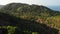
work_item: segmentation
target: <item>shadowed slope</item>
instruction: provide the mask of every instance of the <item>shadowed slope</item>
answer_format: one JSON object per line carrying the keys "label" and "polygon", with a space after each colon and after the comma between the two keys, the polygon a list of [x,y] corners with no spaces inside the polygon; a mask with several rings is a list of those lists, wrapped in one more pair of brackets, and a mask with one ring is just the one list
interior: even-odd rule
{"label": "shadowed slope", "polygon": [[17,26],[18,27],[15,32],[15,34],[18,34],[16,33],[21,34],[23,33],[21,32],[25,33],[22,31],[28,30],[26,31],[37,32],[40,34],[58,34],[58,30],[53,28],[48,27],[47,25],[38,23],[34,21],[27,20],[18,18],[7,14],[1,13],[0,14],[0,26]]}

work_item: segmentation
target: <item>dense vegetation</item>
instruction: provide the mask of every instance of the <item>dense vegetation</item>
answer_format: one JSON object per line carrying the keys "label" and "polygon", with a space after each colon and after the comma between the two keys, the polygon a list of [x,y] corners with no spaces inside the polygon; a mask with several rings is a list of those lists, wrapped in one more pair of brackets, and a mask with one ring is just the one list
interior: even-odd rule
{"label": "dense vegetation", "polygon": [[54,28],[52,28],[48,26],[45,24],[37,23],[39,22],[29,20],[18,18],[14,16],[8,15],[9,14],[0,13],[0,34],[58,34],[58,31],[60,31]]}
{"label": "dense vegetation", "polygon": [[[18,25],[20,25],[20,21],[24,24],[24,26],[22,26],[23,27],[25,26],[25,22],[28,22],[28,24],[26,26],[28,26],[28,24],[30,25],[30,23],[29,23],[30,21],[34,21],[34,22],[31,22],[33,25],[30,26],[34,26],[30,28],[33,30],[33,28],[37,28],[40,27],[41,28],[40,26],[41,24],[46,24],[46,26],[44,25],[44,27],[43,27],[45,29],[46,26],[51,27],[51,28],[55,28],[57,29],[60,30],[60,25],[59,25],[60,24],[60,12],[52,10],[44,6],[38,6],[38,5],[28,5],[28,4],[21,4],[21,3],[11,3],[11,4],[8,4],[2,8],[2,7],[0,11],[1,13],[4,13],[5,16],[3,16],[3,18],[1,17],[1,20],[3,19],[3,20],[6,20],[5,23],[1,23],[2,25],[8,25],[9,24],[10,27],[10,24],[11,24],[11,26],[16,26],[17,23],[19,23]],[[16,17],[16,19],[14,17],[12,18],[12,17],[7,18],[8,16],[5,15],[5,14],[8,14],[9,16],[15,16]],[[9,21],[10,23],[7,22],[6,21]],[[48,33],[48,34],[52,34],[52,33]],[[0,22],[3,22],[3,21],[0,21]],[[34,24],[36,22],[36,24]],[[34,29],[35,31],[36,29]],[[0,15],[1,16],[2,14]],[[49,27],[48,30],[49,30]],[[44,33],[41,33],[44,34]],[[5,18],[5,17],[7,17]],[[19,18],[17,19],[17,18]],[[24,19],[22,20],[22,19]],[[28,20],[26,21],[26,20]],[[44,30],[42,29],[42,30]],[[43,32],[41,31],[41,32]],[[48,31],[48,32],[50,32]],[[19,19],[20,19],[20,20]],[[38,24],[38,25],[37,25]],[[40,24],[40,25],[39,24]],[[28,27],[29,28],[29,27]],[[22,28],[23,29],[23,28]],[[34,32],[34,31],[33,31]],[[46,31],[47,32],[47,31]]]}

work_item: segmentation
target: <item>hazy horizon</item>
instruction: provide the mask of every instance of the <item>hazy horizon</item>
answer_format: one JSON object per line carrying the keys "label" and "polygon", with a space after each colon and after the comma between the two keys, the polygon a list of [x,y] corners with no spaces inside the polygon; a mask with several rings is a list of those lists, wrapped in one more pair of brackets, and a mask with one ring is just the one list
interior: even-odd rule
{"label": "hazy horizon", "polygon": [[21,3],[32,4],[40,5],[49,6],[60,6],[59,2],[60,4],[60,0],[0,0],[0,5],[5,5],[11,3],[15,3],[13,2],[17,3]]}

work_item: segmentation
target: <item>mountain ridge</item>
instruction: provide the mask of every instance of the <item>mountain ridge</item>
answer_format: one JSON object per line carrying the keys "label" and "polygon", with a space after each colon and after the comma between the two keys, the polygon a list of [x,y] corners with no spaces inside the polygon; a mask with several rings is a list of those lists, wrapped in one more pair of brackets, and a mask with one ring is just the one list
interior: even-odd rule
{"label": "mountain ridge", "polygon": [[[4,7],[2,8],[0,12],[5,10],[8,14],[8,10],[10,12],[14,11],[12,12],[16,11],[14,12],[20,12],[18,11],[23,12],[28,12],[26,11],[32,12],[32,11],[37,13],[37,14],[42,12],[43,14],[43,12],[50,13],[50,16],[52,12],[53,13],[54,11],[55,15],[57,13],[57,14],[60,13],[60,12],[52,10],[44,6],[32,5],[25,4],[17,3],[12,3],[8,4]],[[53,15],[54,14],[52,14],[52,15]],[[56,12],[56,13],[55,13],[55,12]]]}

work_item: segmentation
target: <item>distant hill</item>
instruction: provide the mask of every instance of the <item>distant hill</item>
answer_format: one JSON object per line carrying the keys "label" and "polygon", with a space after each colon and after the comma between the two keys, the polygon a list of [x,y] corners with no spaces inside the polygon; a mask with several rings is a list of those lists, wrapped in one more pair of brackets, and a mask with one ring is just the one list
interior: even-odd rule
{"label": "distant hill", "polygon": [[60,6],[47,6],[50,8],[57,11],[60,11]]}
{"label": "distant hill", "polygon": [[20,17],[20,16],[24,16],[29,17],[27,16],[31,17],[30,16],[34,17],[35,15],[35,17],[38,16],[44,16],[48,17],[49,16],[53,16],[60,15],[60,12],[56,11],[53,10],[48,8],[49,7],[35,5],[31,5],[19,3],[12,3],[8,4],[1,9],[0,12],[2,12],[6,13]]}
{"label": "distant hill", "polygon": [[0,10],[3,6],[4,8],[4,5],[0,5]]}

